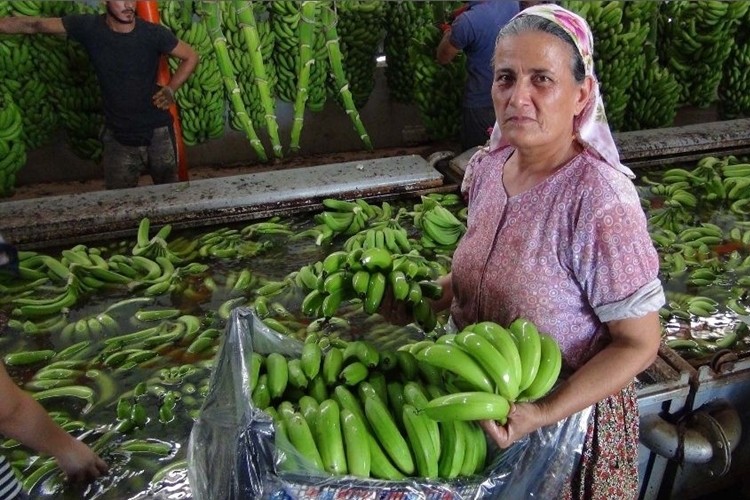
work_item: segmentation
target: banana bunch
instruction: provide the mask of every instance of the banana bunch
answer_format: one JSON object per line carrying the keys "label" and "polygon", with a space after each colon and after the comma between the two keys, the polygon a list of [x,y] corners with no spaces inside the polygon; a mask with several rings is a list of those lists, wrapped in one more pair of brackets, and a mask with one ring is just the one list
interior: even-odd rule
{"label": "banana bunch", "polygon": [[453,139],[458,138],[464,86],[466,75],[466,60],[464,55],[460,54],[448,65],[439,65],[435,60],[435,50],[443,35],[435,23],[423,25],[415,32],[413,40],[408,46],[410,64],[414,70],[413,99],[418,108],[429,137],[434,140]]}
{"label": "banana bunch", "polygon": [[[637,65],[637,70],[633,79],[624,121],[623,130],[637,130],[667,127],[673,124],[681,94],[681,87],[668,68],[660,65],[653,46],[647,42],[644,48],[644,53],[639,56],[642,60]],[[629,2],[630,5],[637,2]]]}
{"label": "banana bunch", "polygon": [[649,36],[651,28],[649,13],[642,7],[631,7],[626,11],[626,6],[629,2],[616,1],[594,2],[568,1],[561,4],[578,13],[587,20],[594,36],[594,54],[595,70],[600,82],[601,90],[607,113],[608,122],[614,130],[622,130],[634,75],[645,66],[645,61],[640,57],[643,45]]}
{"label": "banana bunch", "polygon": [[1,0],[0,3],[0,16],[4,17],[10,15],[11,11],[11,6],[10,1],[6,0]]}
{"label": "banana bunch", "polygon": [[11,196],[15,185],[17,171],[26,164],[26,148],[22,138],[23,130],[23,117],[18,106],[14,102],[9,92],[0,93],[0,197]]}
{"label": "banana bunch", "polygon": [[744,117],[750,114],[750,90],[744,77],[750,68],[750,38],[747,34],[750,29],[750,23],[746,18],[741,21],[736,33],[733,46],[723,68],[723,76],[718,88],[718,108],[721,119],[734,119]]}
{"label": "banana bunch", "polygon": [[43,2],[36,0],[21,0],[17,1],[13,0],[10,4],[10,10],[12,15],[27,16],[37,17],[41,15],[42,11],[41,11]]}
{"label": "banana bunch", "polygon": [[430,332],[436,327],[437,319],[428,300],[442,297],[442,287],[433,281],[438,274],[419,253],[391,254],[383,238],[379,247],[376,239],[369,248],[358,248],[348,252],[343,250],[332,252],[321,263],[319,267],[305,266],[299,270],[298,275],[303,289],[308,292],[301,304],[301,310],[306,316],[329,318],[335,315],[342,303],[358,299],[362,301],[363,311],[370,316],[377,312],[388,289],[393,295],[394,300],[404,302],[411,311],[417,324],[425,331]]}
{"label": "banana bunch", "polygon": [[[217,59],[208,33],[207,16],[198,3],[189,3],[173,0],[160,3],[160,15],[162,24],[171,29],[176,36],[193,47],[201,58],[201,62],[175,96],[180,112],[183,139],[186,145],[194,145],[223,136],[225,124],[225,99],[223,82]],[[170,68],[174,71],[179,63],[177,59],[169,58]]]}
{"label": "banana bunch", "polygon": [[[345,61],[344,72],[356,108],[363,108],[373,90],[375,82],[376,53],[385,33],[384,19],[388,3],[381,0],[345,0],[334,3],[338,19],[336,26],[342,55]],[[334,79],[329,78],[329,91],[339,102],[343,106],[339,90]]]}
{"label": "banana bunch", "polygon": [[422,197],[422,203],[414,215],[414,225],[422,230],[421,243],[424,248],[452,253],[460,239],[466,231],[466,226],[450,211],[434,198],[428,197]]}
{"label": "banana bunch", "polygon": [[341,200],[330,198],[323,199],[323,205],[327,210],[315,215],[314,219],[318,224],[327,226],[332,231],[334,235],[340,234],[352,236],[358,233],[367,227],[371,219],[380,220],[380,216],[383,212],[378,212],[379,207],[371,205],[364,200],[360,199],[353,201]]}
{"label": "banana bunch", "polygon": [[[297,94],[297,85],[301,69],[300,48],[300,24],[302,19],[300,2],[286,0],[270,2],[271,19],[270,24],[275,36],[278,49],[273,52],[272,59],[277,75],[277,96],[287,102],[295,102]],[[313,111],[321,111],[326,99],[327,60],[324,33],[319,29],[314,31],[311,44],[312,56],[311,62],[305,63],[310,66],[310,74],[306,86],[307,98],[306,107]],[[316,5],[316,13],[314,17],[318,18],[321,5]]]}
{"label": "banana bunch", "polygon": [[[487,405],[497,411],[492,417],[475,415],[456,408],[457,412],[435,410],[427,414],[432,418],[440,415],[439,419],[466,420],[476,420],[490,418],[504,422],[511,401],[532,401],[542,397],[551,390],[559,375],[562,363],[561,351],[556,341],[548,335],[539,332],[532,322],[519,318],[509,325],[507,329],[493,322],[483,322],[467,326],[460,333],[441,336],[433,342],[424,340],[419,347],[410,349],[417,360],[451,373],[456,377],[451,384],[457,389],[450,392],[480,392],[500,396],[495,400],[499,405]],[[433,400],[432,405],[439,407]]]}
{"label": "banana bunch", "polygon": [[89,315],[70,322],[65,325],[60,332],[60,340],[66,345],[72,345],[77,343],[86,341],[91,342],[99,338],[112,336],[120,333],[120,327],[116,320],[109,314],[105,312]]}
{"label": "banana bunch", "polygon": [[[265,110],[261,97],[260,87],[256,83],[258,77],[254,68],[254,64],[247,46],[235,6],[233,2],[221,2],[222,15],[231,61],[236,71],[236,77],[246,109],[256,129],[266,126]],[[252,13],[256,20],[256,28],[260,45],[259,52],[264,62],[270,61],[274,50],[275,35],[270,26],[267,8],[262,2],[254,2]],[[274,66],[270,64],[264,64],[265,84],[268,90],[269,96],[274,94],[276,78]],[[242,130],[235,114],[231,112],[229,122],[233,129]]]}
{"label": "banana bunch", "polygon": [[384,48],[387,64],[385,72],[390,96],[398,102],[411,103],[413,99],[414,78],[415,70],[414,66],[410,59],[407,49],[418,30],[424,25],[430,24],[432,20],[429,3],[400,0],[387,3],[386,24],[387,29],[384,41]]}
{"label": "banana bunch", "polygon": [[660,56],[682,87],[681,102],[703,107],[708,106],[717,99],[717,92],[723,73],[721,69],[730,54],[739,20],[745,16],[748,8],[747,2],[725,2],[714,0],[707,0],[694,2],[681,0],[663,4],[659,28]]}
{"label": "banana bunch", "polygon": [[350,252],[357,249],[365,249],[377,247],[384,248],[394,254],[404,254],[412,251],[412,246],[409,240],[407,231],[396,222],[384,222],[373,225],[371,228],[361,231],[347,239],[343,246],[344,250]]}

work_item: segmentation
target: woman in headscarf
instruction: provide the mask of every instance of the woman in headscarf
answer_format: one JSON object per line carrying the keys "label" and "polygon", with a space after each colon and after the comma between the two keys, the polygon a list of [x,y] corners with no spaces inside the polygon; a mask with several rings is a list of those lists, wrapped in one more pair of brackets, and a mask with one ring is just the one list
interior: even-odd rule
{"label": "woman in headscarf", "polygon": [[607,123],[593,67],[593,37],[584,19],[556,5],[538,5],[522,11],[499,32],[493,59],[494,77],[492,92],[496,121],[489,148],[473,156],[464,186],[469,208],[468,229],[454,255],[452,273],[444,279],[444,296],[433,305],[438,309],[451,306],[451,317],[458,329],[486,319],[508,326],[516,318],[526,318],[557,340],[563,352],[562,382],[541,401],[513,404],[506,426],[484,421],[482,426],[500,447],[507,447],[529,433],[593,405],[581,461],[563,497],[584,498],[637,497],[638,408],[633,379],[655,360],[660,342],[659,309],[665,299],[658,276],[658,256],[652,244],[629,168],[622,166]]}

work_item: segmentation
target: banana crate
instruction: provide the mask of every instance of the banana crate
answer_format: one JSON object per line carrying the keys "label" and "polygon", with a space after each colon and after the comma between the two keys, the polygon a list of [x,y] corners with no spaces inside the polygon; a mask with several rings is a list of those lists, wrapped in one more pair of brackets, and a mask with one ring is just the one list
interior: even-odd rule
{"label": "banana crate", "polygon": [[300,499],[472,499],[501,497],[512,498],[533,495],[543,498],[554,497],[560,491],[580,458],[582,445],[591,411],[587,409],[555,425],[539,430],[503,452],[488,444],[485,465],[472,474],[449,480],[402,476],[398,479],[361,478],[350,475],[324,475],[293,445],[283,427],[274,426],[273,408],[255,404],[251,387],[257,386],[257,361],[259,354],[295,360],[301,358],[304,344],[300,341],[272,330],[260,320],[251,309],[237,308],[232,311],[222,346],[217,356],[207,398],[191,433],[188,451],[190,486],[195,499],[227,498]]}

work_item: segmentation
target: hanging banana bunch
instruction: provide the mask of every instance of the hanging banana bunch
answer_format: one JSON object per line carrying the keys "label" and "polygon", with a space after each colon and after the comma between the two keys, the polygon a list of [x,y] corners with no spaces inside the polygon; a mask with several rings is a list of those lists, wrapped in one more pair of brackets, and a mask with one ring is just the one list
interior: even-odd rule
{"label": "hanging banana bunch", "polygon": [[336,13],[327,7],[322,9],[321,18],[325,32],[326,38],[326,43],[330,65],[332,72],[335,88],[339,89],[340,99],[358,134],[368,150],[373,150],[372,144],[363,124],[356,106],[344,71],[341,52],[339,48],[339,40],[336,28]]}
{"label": "hanging banana bunch", "polygon": [[719,116],[723,119],[732,119],[750,116],[750,86],[747,81],[747,76],[750,71],[750,36],[748,32],[750,28],[750,20],[747,15],[742,21],[735,36],[735,41],[728,58],[723,67],[723,76],[718,91],[719,100],[718,105]]}
{"label": "hanging banana bunch", "polygon": [[275,111],[274,92],[276,78],[275,67],[270,63],[275,44],[275,38],[268,19],[269,13],[265,4],[261,2],[254,3],[250,1],[234,0],[227,10],[233,14],[228,18],[236,23],[235,36],[233,42],[235,57],[235,66],[239,71],[239,83],[247,110],[256,127],[263,127],[267,130],[275,157],[282,158],[283,152],[279,137]]}
{"label": "hanging banana bunch", "polygon": [[[376,63],[376,53],[384,35],[384,21],[386,6],[384,0],[342,0],[334,3],[338,17],[336,28],[338,35],[341,54],[346,63],[344,71],[356,107],[361,109],[366,103],[374,88]],[[332,77],[329,81],[329,90],[338,100],[341,105],[339,88]]]}
{"label": "hanging banana bunch", "polygon": [[424,25],[432,22],[431,11],[426,2],[415,2],[407,0],[397,0],[399,1],[388,2],[386,18],[386,34],[384,42],[384,49],[387,65],[385,71],[390,97],[399,102],[412,103],[415,69],[411,62],[407,48],[410,44],[415,33]]}
{"label": "hanging banana bunch", "polygon": [[639,130],[666,127],[673,125],[682,88],[675,78],[666,67],[662,67],[659,63],[655,48],[649,41],[644,46],[644,50],[640,57],[638,68],[629,91],[629,99],[624,123],[623,130]]}
{"label": "hanging banana bunch", "polygon": [[435,50],[442,37],[442,31],[433,23],[422,26],[415,36],[409,50],[410,61],[415,70],[414,77],[413,98],[419,109],[420,115],[429,137],[434,140],[452,139],[458,137],[461,120],[461,105],[466,74],[465,65],[465,56],[459,54],[449,65],[439,65],[435,59]]}
{"label": "hanging banana bunch", "polygon": [[649,11],[647,6],[626,6],[626,4],[639,2],[610,1],[604,2],[584,2],[577,0],[564,2],[564,6],[584,17],[591,28],[594,38],[594,54],[595,70],[600,86],[609,124],[615,130],[622,130],[624,122],[630,87],[640,64],[645,62],[640,56],[643,44],[648,39],[650,32]]}
{"label": "hanging banana bunch", "polygon": [[222,19],[220,7],[217,2],[207,2],[205,6],[207,27],[215,52],[216,59],[229,100],[233,111],[242,128],[260,160],[266,161],[267,157],[263,146],[256,133],[252,123],[246,111],[235,76],[235,70],[230,59],[226,39],[222,31]]}
{"label": "hanging banana bunch", "polygon": [[[19,108],[13,101],[10,92],[1,92],[0,97],[0,197],[11,196],[15,185],[17,171],[26,163],[26,148],[22,139],[23,123],[22,116]],[[0,91],[2,91],[2,85],[0,85]]]}
{"label": "hanging banana bunch", "polygon": [[[187,81],[177,92],[175,97],[179,108],[183,139],[186,145],[194,145],[223,136],[225,124],[225,110],[224,87],[222,78],[208,31],[202,2],[172,0],[160,4],[160,15],[162,24],[171,29],[177,37],[193,47],[200,57],[200,63]],[[174,71],[180,62],[174,58],[169,58],[170,68]]]}
{"label": "hanging banana bunch", "polygon": [[276,49],[272,55],[272,64],[275,68],[277,76],[276,93],[281,100],[288,102],[295,102],[297,87],[297,71],[299,64],[299,25],[301,17],[299,6],[296,2],[289,0],[279,0],[270,3],[271,11],[271,25],[276,41]]}
{"label": "hanging banana bunch", "polygon": [[748,7],[748,2],[700,1],[688,1],[680,0],[662,3],[662,13],[659,26],[659,50],[661,59],[675,76],[682,87],[681,102],[701,107],[707,107],[717,99],[717,91],[723,75],[721,69],[730,53],[739,19],[746,15]]}
{"label": "hanging banana bunch", "polygon": [[0,0],[0,17],[4,17],[10,15],[11,11],[11,7],[10,2],[9,0]]}

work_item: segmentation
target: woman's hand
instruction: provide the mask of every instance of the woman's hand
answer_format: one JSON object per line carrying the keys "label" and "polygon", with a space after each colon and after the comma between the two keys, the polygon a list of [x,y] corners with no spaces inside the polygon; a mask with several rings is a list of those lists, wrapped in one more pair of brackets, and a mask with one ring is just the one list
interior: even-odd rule
{"label": "woman's hand", "polygon": [[388,285],[382,300],[377,312],[392,324],[403,326],[412,323],[414,320],[412,312],[408,306],[406,301],[400,301],[395,299],[391,287]]}
{"label": "woman's hand", "polygon": [[60,468],[66,475],[69,480],[74,481],[88,481],[95,479],[108,472],[108,465],[84,443],[74,438],[71,438],[70,445],[66,450],[55,457],[57,463]]}
{"label": "woman's hand", "polygon": [[503,427],[496,422],[491,420],[485,420],[479,422],[482,427],[490,438],[502,449],[507,448],[525,436],[546,424],[543,410],[539,405],[532,403],[512,403],[511,405],[506,424]]}

